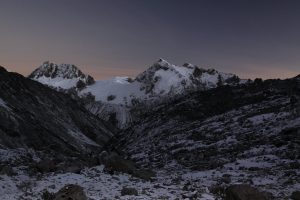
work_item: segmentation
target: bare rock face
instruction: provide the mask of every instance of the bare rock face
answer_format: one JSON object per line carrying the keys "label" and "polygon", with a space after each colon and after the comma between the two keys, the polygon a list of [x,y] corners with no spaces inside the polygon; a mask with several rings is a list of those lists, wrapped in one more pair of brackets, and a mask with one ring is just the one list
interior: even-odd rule
{"label": "bare rock face", "polygon": [[86,195],[81,186],[77,185],[70,184],[65,186],[56,193],[53,200],[86,200],[88,199]]}
{"label": "bare rock face", "polygon": [[248,185],[240,184],[242,185],[233,185],[227,188],[226,191],[226,200],[267,200],[269,199],[264,193],[259,191],[255,188],[252,187]]}

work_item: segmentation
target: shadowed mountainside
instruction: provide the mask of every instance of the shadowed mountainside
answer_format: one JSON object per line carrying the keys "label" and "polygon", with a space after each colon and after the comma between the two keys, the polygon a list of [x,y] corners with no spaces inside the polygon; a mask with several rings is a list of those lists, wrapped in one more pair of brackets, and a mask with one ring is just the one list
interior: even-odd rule
{"label": "shadowed mountainside", "polygon": [[52,151],[63,154],[78,154],[90,152],[93,150],[101,149],[104,144],[113,136],[113,128],[105,122],[93,115],[88,111],[78,102],[74,100],[67,95],[56,91],[37,82],[16,73],[7,72],[3,67],[0,67],[0,145],[8,148],[32,148],[36,150],[41,150]]}

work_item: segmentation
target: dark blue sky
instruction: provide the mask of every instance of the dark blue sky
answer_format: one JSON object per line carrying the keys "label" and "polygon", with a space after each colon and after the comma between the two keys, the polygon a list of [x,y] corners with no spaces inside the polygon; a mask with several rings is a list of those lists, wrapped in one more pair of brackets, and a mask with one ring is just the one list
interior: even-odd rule
{"label": "dark blue sky", "polygon": [[0,64],[13,71],[19,72],[26,75],[46,60],[58,63],[71,63],[80,66],[83,71],[89,73],[98,79],[121,75],[133,76],[149,67],[154,61],[161,57],[166,59],[172,63],[182,65],[185,61],[205,67],[213,67],[221,71],[236,73],[243,77],[283,78],[293,76],[300,73],[300,1],[294,0],[238,0],[234,1],[228,0],[183,0],[179,1],[173,0],[51,0],[0,0]]}

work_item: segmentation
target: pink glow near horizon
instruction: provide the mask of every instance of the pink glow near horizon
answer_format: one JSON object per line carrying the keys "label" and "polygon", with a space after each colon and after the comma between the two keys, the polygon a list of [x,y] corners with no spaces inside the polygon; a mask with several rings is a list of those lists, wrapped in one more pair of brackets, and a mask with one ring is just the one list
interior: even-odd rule
{"label": "pink glow near horizon", "polygon": [[[279,79],[291,78],[297,76],[300,72],[295,70],[276,68],[272,68],[268,67],[264,68],[262,67],[250,66],[247,71],[235,70],[224,70],[217,68],[216,70],[228,73],[233,73],[244,79],[253,79],[257,78],[270,79],[274,79],[281,78]],[[123,76],[134,77],[145,70],[151,65],[145,64],[144,69],[138,68],[121,68],[113,67],[115,68],[107,67],[100,67],[95,70],[95,66],[80,66],[75,64],[83,73],[88,74],[95,78],[97,80],[109,79],[113,77],[119,76]],[[25,76],[27,76],[41,64],[33,63],[26,63],[28,64],[22,63],[15,64],[8,62],[2,64],[2,66],[6,68],[8,71],[15,72],[19,73]]]}

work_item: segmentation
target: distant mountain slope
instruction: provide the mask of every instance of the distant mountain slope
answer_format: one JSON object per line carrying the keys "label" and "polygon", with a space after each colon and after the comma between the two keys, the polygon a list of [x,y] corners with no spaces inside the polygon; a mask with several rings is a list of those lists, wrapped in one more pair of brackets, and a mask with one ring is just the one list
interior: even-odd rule
{"label": "distant mountain slope", "polygon": [[73,155],[87,153],[101,149],[106,142],[113,136],[113,128],[103,121],[93,115],[77,102],[66,95],[49,88],[35,81],[33,81],[18,74],[8,72],[1,66],[0,72],[0,145],[4,148],[32,148],[36,150],[43,150],[56,152],[58,154],[68,154]]}
{"label": "distant mountain slope", "polygon": [[279,199],[283,199],[289,196],[291,191],[299,189],[300,165],[300,78],[294,78],[286,80],[272,80],[262,81],[258,79],[252,83],[233,87],[225,86],[210,90],[194,92],[160,105],[146,109],[145,107],[135,108],[140,114],[135,124],[121,132],[112,145],[115,148],[119,149],[141,165],[159,169],[163,168],[191,181],[191,185],[198,184],[210,188],[215,185],[241,183],[253,184],[271,192]]}

